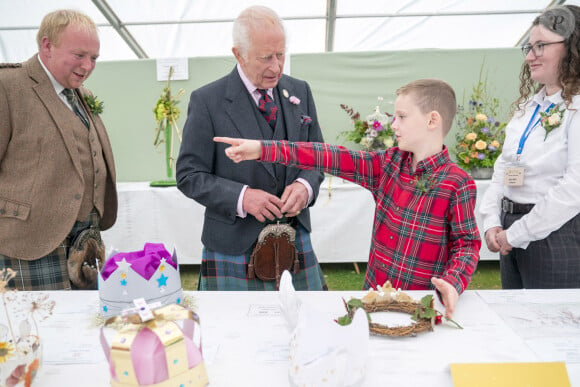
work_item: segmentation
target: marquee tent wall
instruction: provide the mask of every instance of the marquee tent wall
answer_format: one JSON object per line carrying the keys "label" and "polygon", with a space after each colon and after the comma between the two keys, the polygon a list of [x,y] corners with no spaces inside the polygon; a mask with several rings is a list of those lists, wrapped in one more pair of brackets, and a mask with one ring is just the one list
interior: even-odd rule
{"label": "marquee tent wall", "polygon": [[[364,115],[371,113],[377,103],[377,97],[383,97],[382,109],[392,114],[396,89],[410,80],[427,77],[444,79],[454,87],[459,101],[467,103],[472,88],[478,81],[483,64],[483,76],[487,81],[489,92],[502,101],[503,119],[508,117],[510,105],[517,95],[519,70],[523,60],[521,50],[514,48],[466,50],[420,50],[341,53],[297,54],[290,57],[292,75],[308,81],[312,88],[326,142],[354,147],[338,135],[343,131],[351,129],[350,120],[339,104],[347,104]],[[113,61],[99,63],[86,84],[106,106],[102,116],[111,137],[118,173],[118,181],[148,181],[165,177],[163,148],[155,149],[153,145],[155,122],[152,110],[165,84],[156,80],[156,60],[134,60],[130,61]],[[181,129],[185,121],[190,93],[195,89],[230,72],[235,64],[234,56],[188,58],[189,79],[185,81],[172,81],[172,90],[175,94],[181,87],[186,91],[179,104],[182,113],[178,123]],[[446,145],[453,147],[455,135],[453,130],[447,137]]]}

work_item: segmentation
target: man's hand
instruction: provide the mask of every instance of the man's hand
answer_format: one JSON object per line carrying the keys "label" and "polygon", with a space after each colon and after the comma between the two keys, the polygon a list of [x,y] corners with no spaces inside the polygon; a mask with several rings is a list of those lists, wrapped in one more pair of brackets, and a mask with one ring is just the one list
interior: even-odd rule
{"label": "man's hand", "polygon": [[496,239],[496,235],[503,230],[501,226],[497,226],[487,230],[485,233],[485,239],[488,249],[492,252],[499,252],[500,250],[500,246],[497,241]]}
{"label": "man's hand", "polygon": [[432,284],[434,285],[441,295],[442,301],[445,307],[445,318],[451,319],[456,305],[459,297],[459,295],[455,287],[446,281],[440,278],[432,277],[431,280]]}
{"label": "man's hand", "polygon": [[507,234],[505,230],[502,230],[502,231],[496,234],[496,241],[497,243],[500,247],[500,254],[503,255],[507,255],[512,249],[513,248],[507,239]]}
{"label": "man's hand", "polygon": [[306,188],[302,183],[298,182],[294,182],[286,187],[282,195],[281,200],[284,204],[281,209],[282,213],[283,213],[288,217],[292,217],[296,216],[307,206],[308,200],[308,192]]}
{"label": "man's hand", "polygon": [[243,210],[254,216],[259,222],[265,222],[266,218],[272,221],[278,218],[282,218],[283,216],[281,209],[284,204],[281,199],[260,189],[253,189],[248,187],[245,192],[242,202]]}
{"label": "man's hand", "polygon": [[249,140],[237,138],[223,137],[214,137],[213,141],[229,144],[232,146],[225,150],[225,154],[232,160],[237,163],[238,163],[244,160],[255,160],[261,158],[261,145],[260,141],[256,140]]}

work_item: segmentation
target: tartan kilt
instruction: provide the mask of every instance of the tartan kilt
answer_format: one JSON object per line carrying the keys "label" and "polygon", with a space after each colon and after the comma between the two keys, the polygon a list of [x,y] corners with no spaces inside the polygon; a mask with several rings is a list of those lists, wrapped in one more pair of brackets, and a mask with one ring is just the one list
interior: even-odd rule
{"label": "tartan kilt", "polygon": [[18,273],[8,284],[6,288],[10,289],[27,290],[71,290],[72,288],[68,273],[67,262],[69,250],[76,236],[82,231],[92,226],[97,228],[101,219],[94,209],[89,215],[85,221],[79,221],[75,222],[72,229],[63,242],[47,255],[34,260],[26,260],[7,257],[0,254],[0,270],[4,268],[10,268]]}
{"label": "tartan kilt", "polygon": [[[233,256],[220,253],[203,247],[202,260],[198,285],[198,290],[222,290],[235,291],[256,290],[275,291],[275,281],[263,281],[257,278],[251,279],[246,279],[247,268],[253,248],[241,255]],[[300,270],[297,274],[292,274],[294,287],[297,291],[308,290],[327,290],[324,276],[312,247],[309,233],[301,224],[296,227],[296,237],[295,244],[298,254]]]}

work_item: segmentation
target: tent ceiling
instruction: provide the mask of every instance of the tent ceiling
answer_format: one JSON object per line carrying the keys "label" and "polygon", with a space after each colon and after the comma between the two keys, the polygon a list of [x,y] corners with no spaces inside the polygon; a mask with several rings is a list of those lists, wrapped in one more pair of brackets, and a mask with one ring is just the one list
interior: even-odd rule
{"label": "tent ceiling", "polygon": [[518,46],[525,37],[531,22],[542,10],[551,5],[563,3],[580,5],[580,0],[388,0],[215,0],[211,1],[177,0],[166,1],[154,0],[26,0],[14,1],[2,0],[0,4],[0,62],[16,62],[25,60],[36,52],[36,33],[42,17],[50,11],[61,8],[71,8],[80,10],[91,16],[99,26],[101,39],[101,60],[131,60],[141,58],[212,56],[231,55],[231,23],[241,10],[252,4],[263,4],[275,9],[285,21],[288,37],[288,52],[293,53],[306,53],[332,51],[404,50],[418,48],[485,48]]}

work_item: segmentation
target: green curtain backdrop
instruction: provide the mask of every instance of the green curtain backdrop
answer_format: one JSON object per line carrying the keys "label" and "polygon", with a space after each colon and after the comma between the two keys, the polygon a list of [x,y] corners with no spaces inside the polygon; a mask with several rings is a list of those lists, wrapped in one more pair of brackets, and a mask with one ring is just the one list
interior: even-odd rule
{"label": "green curtain backdrop", "polygon": [[[488,93],[499,99],[503,107],[500,118],[505,120],[509,118],[511,104],[517,96],[519,84],[518,77],[523,59],[520,49],[515,48],[505,49],[461,50],[420,50],[377,52],[303,54],[290,56],[292,75],[308,81],[312,89],[326,142],[354,147],[339,136],[341,132],[351,129],[350,120],[339,104],[346,104],[360,112],[363,117],[372,112],[377,103],[377,97],[383,97],[382,110],[392,113],[396,89],[409,81],[419,78],[438,78],[449,82],[456,92],[459,103],[467,103],[472,88],[477,82],[483,65],[483,80],[487,81]],[[102,117],[107,127],[112,143],[119,181],[149,181],[165,178],[165,155],[163,146],[156,149],[153,145],[155,124],[153,108],[166,82],[156,81],[156,60],[140,60],[99,63],[86,84],[105,105]],[[182,112],[178,122],[181,129],[185,122],[190,93],[197,88],[230,72],[236,63],[234,57],[200,57],[189,59],[189,81],[172,81],[172,91],[174,95],[181,87],[186,91],[178,106]],[[455,125],[445,142],[450,148],[455,144]],[[177,140],[174,153],[176,157],[179,144]]]}

